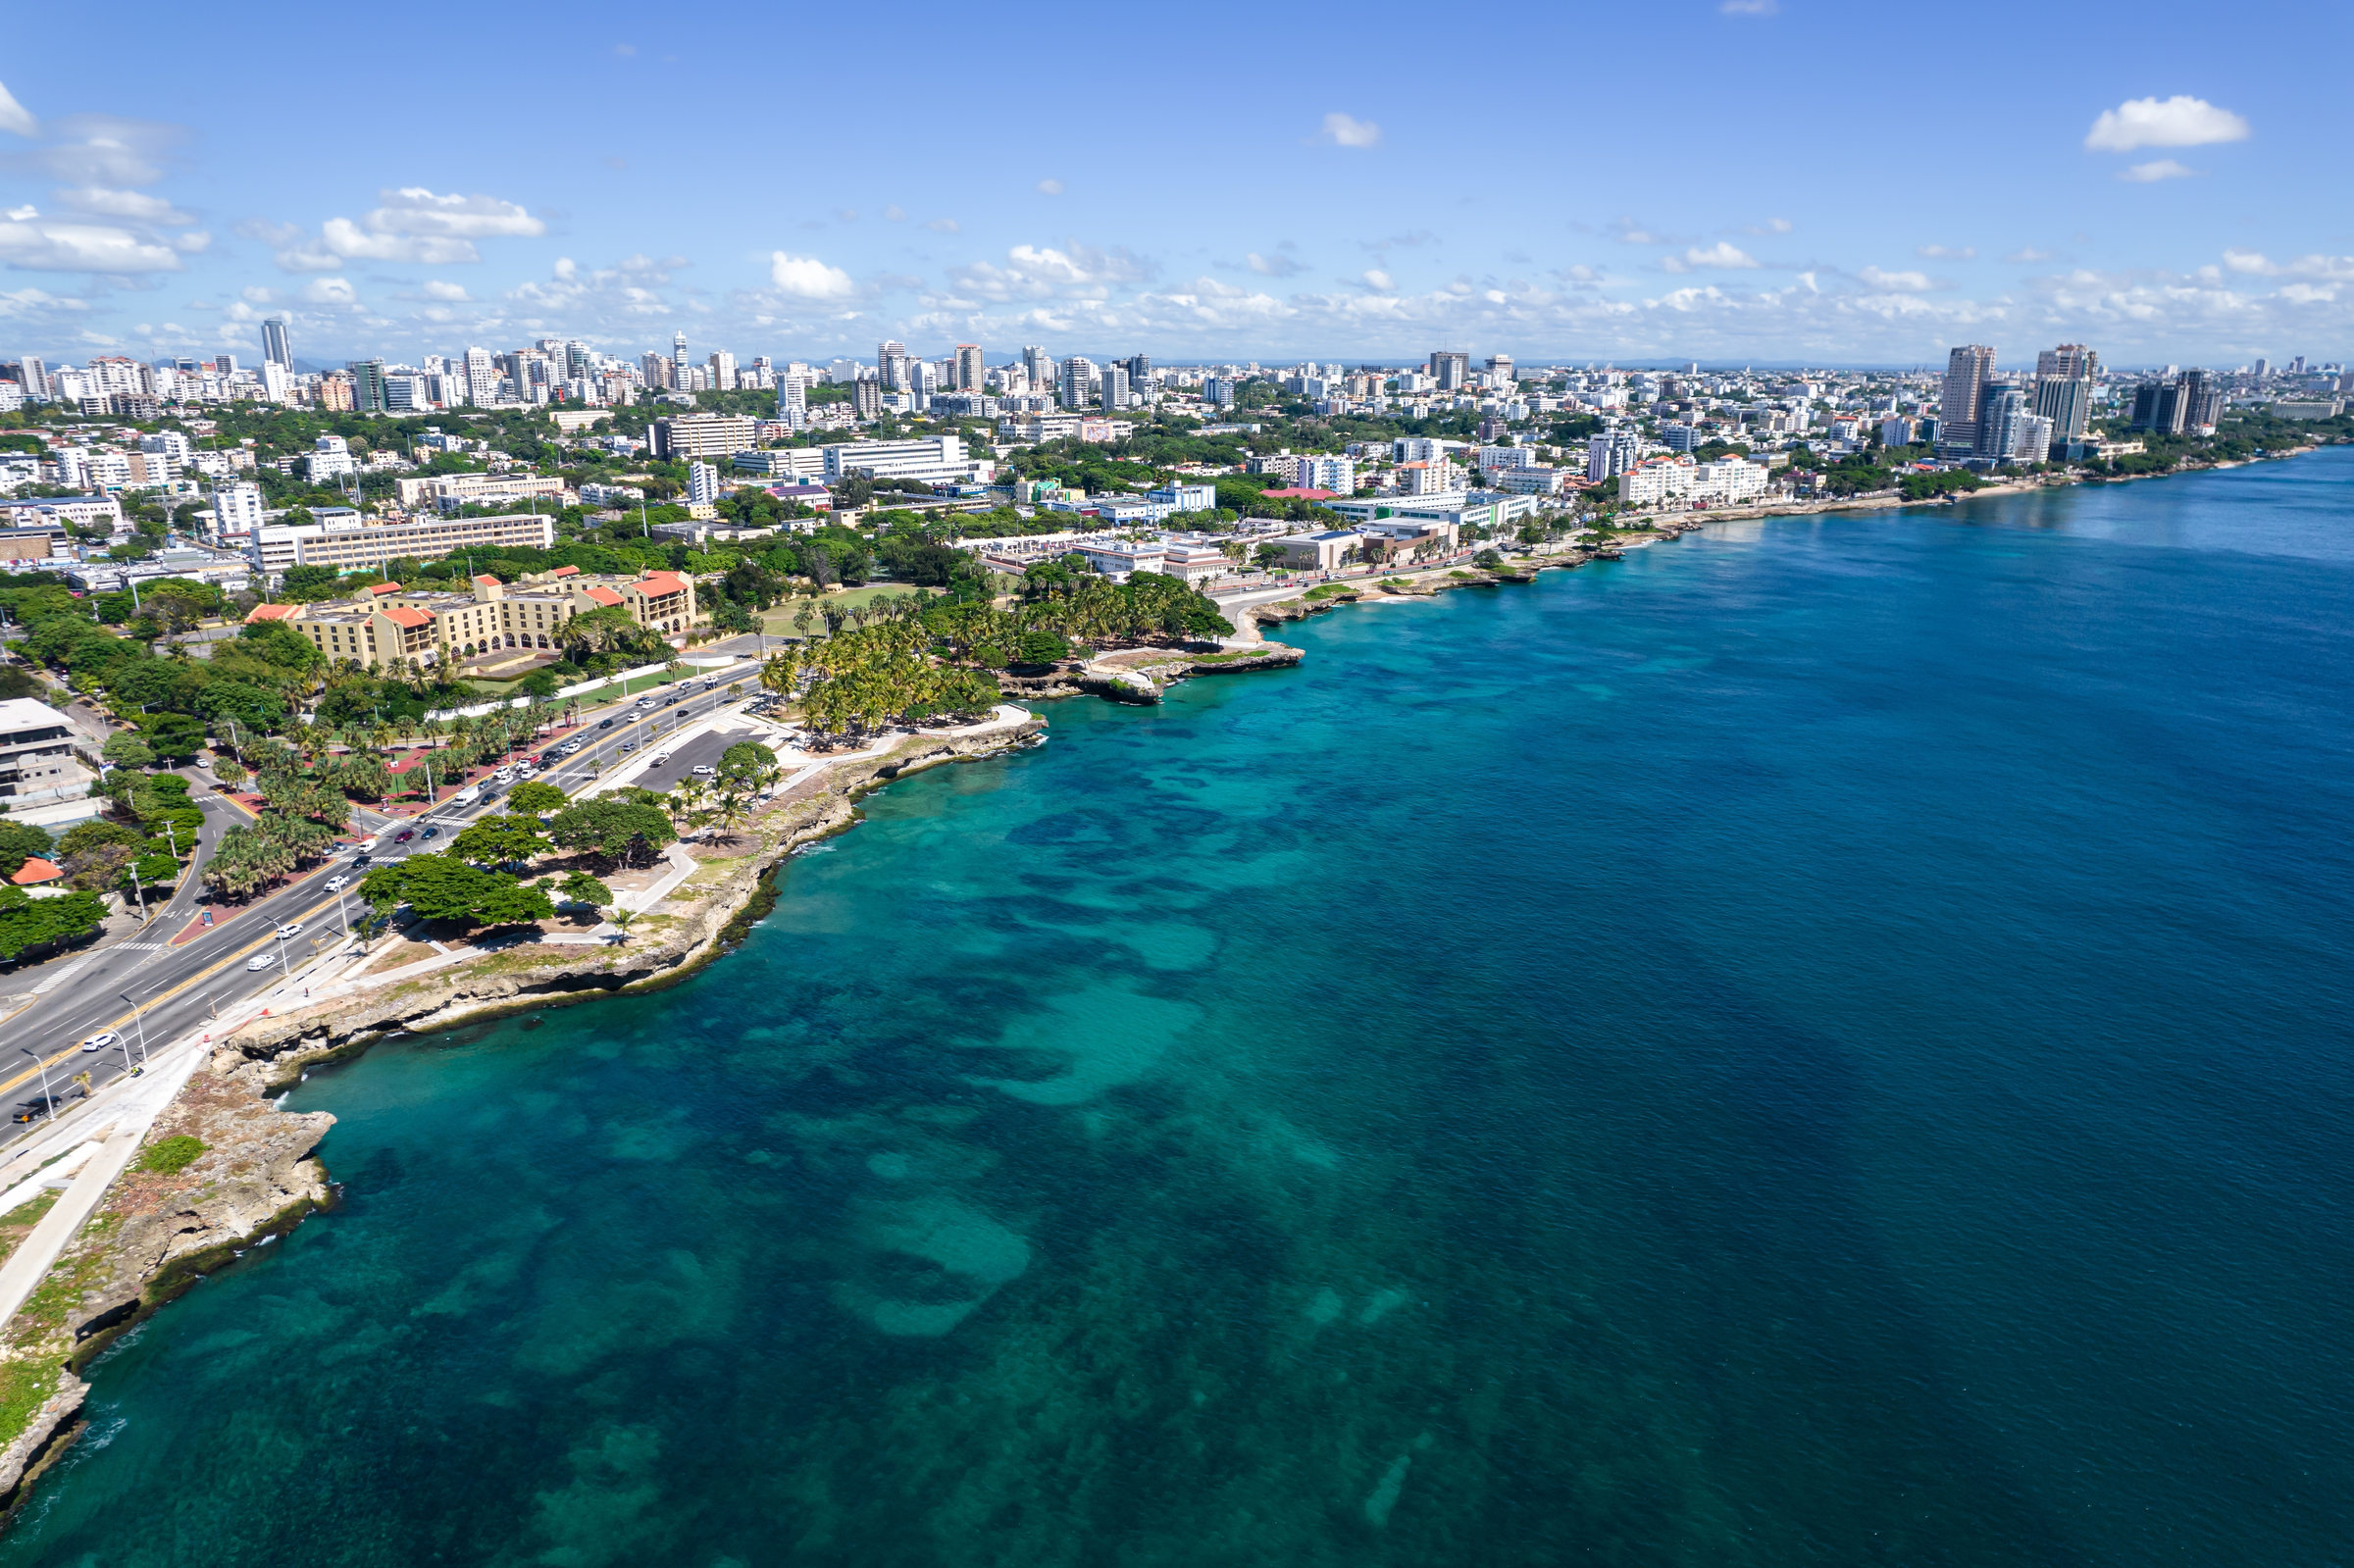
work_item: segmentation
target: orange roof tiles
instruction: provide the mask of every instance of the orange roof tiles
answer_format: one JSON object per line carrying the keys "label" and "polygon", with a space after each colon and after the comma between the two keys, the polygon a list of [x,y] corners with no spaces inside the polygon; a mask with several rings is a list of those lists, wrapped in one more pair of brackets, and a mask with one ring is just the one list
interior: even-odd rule
{"label": "orange roof tiles", "polygon": [[370,595],[381,596],[401,591],[401,584],[394,582],[370,585],[366,590]]}
{"label": "orange roof tiles", "polygon": [[686,591],[686,584],[676,574],[668,572],[648,572],[636,584],[648,596],[657,597]]}
{"label": "orange roof tiles", "polygon": [[426,611],[404,606],[387,608],[381,613],[397,625],[412,629],[430,625],[433,619]]}
{"label": "orange roof tiles", "polygon": [[601,605],[610,607],[621,605],[625,602],[620,594],[608,587],[601,585],[595,585],[585,590],[585,596]]}
{"label": "orange roof tiles", "polygon": [[480,574],[471,579],[476,584],[498,585],[500,581],[496,576],[487,574]]}
{"label": "orange roof tiles", "polygon": [[66,875],[62,869],[44,858],[33,856],[26,859],[21,869],[10,879],[16,885],[32,885],[54,881]]}
{"label": "orange roof tiles", "polygon": [[560,579],[580,575],[581,568],[571,565],[567,565],[555,568],[549,576]]}
{"label": "orange roof tiles", "polygon": [[244,624],[258,624],[294,618],[300,611],[300,605],[265,603],[255,606],[244,619]]}

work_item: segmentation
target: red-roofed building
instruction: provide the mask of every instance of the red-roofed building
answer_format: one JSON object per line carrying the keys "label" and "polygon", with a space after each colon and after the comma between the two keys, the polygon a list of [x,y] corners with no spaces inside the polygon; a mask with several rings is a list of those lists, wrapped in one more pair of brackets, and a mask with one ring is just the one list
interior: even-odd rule
{"label": "red-roofed building", "polygon": [[26,887],[35,886],[56,882],[65,877],[66,873],[57,865],[41,857],[33,856],[26,859],[22,867],[10,880],[15,885]]}
{"label": "red-roofed building", "polygon": [[697,616],[692,580],[670,572],[649,572],[634,582],[619,584],[619,590],[629,601],[634,619],[652,630],[667,633],[684,632],[690,629]]}
{"label": "red-roofed building", "polygon": [[369,585],[364,591],[373,598],[378,599],[402,592],[402,586],[397,582]]}
{"label": "red-roofed building", "polygon": [[300,616],[303,606],[291,604],[263,603],[255,606],[244,619],[244,624],[251,625],[291,620]]}
{"label": "red-roofed building", "polygon": [[494,575],[483,574],[471,578],[472,582],[478,586],[501,586],[501,580]]}
{"label": "red-roofed building", "polygon": [[578,566],[565,565],[554,569],[546,575],[549,579],[560,580],[581,576],[581,570]]}

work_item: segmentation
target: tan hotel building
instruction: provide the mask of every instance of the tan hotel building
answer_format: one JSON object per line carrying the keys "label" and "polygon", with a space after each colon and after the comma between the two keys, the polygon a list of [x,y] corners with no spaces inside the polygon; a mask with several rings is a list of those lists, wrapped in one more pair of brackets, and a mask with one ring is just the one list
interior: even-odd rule
{"label": "tan hotel building", "polygon": [[472,580],[471,591],[411,591],[396,584],[377,584],[355,601],[302,605],[260,604],[246,618],[249,623],[280,621],[309,638],[333,662],[350,661],[372,671],[415,660],[421,665],[460,661],[499,649],[558,650],[562,645],[562,628],[575,616],[605,608],[624,608],[635,623],[667,637],[691,630],[700,618],[692,578],[670,572],[648,572],[638,577],[587,576],[569,565],[543,574],[530,574],[510,585],[487,574]]}

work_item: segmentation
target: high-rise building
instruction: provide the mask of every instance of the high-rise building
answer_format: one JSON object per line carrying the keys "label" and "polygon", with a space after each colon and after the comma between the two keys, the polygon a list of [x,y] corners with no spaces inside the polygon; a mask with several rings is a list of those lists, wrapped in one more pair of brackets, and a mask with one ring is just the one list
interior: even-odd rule
{"label": "high-rise building", "polygon": [[1233,378],[1222,376],[1205,377],[1203,385],[1203,401],[1215,408],[1229,408],[1235,404],[1237,387]]}
{"label": "high-rise building", "polygon": [[215,535],[234,533],[245,534],[262,525],[264,501],[259,484],[248,482],[232,482],[215,487],[212,498],[213,522]]}
{"label": "high-rise building", "polygon": [[288,324],[283,318],[270,318],[263,321],[261,329],[265,362],[278,364],[292,369]]}
{"label": "high-rise building", "polygon": [[683,330],[674,331],[672,362],[674,367],[675,379],[671,384],[684,389],[689,383],[687,373],[690,368],[687,337]]}
{"label": "high-rise building", "polygon": [[1083,408],[1093,400],[1099,389],[1097,367],[1085,357],[1073,355],[1060,363],[1060,403],[1067,408]]}
{"label": "high-rise building", "polygon": [[1127,373],[1131,390],[1143,391],[1151,383],[1153,375],[1151,362],[1149,356],[1141,353],[1132,356],[1122,363]]}
{"label": "high-rise building", "polygon": [[2012,461],[2022,466],[2048,461],[2055,426],[2049,418],[2028,413],[2020,420],[2012,454]]}
{"label": "high-rise building", "polygon": [[2182,431],[2185,412],[2176,381],[2146,381],[2136,388],[2131,418],[2132,429],[2162,434],[2178,434]]}
{"label": "high-rise building", "polygon": [[1104,367],[1100,373],[1100,381],[1101,404],[1106,412],[1126,409],[1129,392],[1129,375],[1125,362],[1115,362]]}
{"label": "high-rise building", "polygon": [[986,382],[986,373],[984,353],[980,345],[960,344],[954,348],[954,389],[961,391],[978,391],[984,389]]}
{"label": "high-rise building", "polygon": [[493,357],[489,350],[470,345],[464,352],[464,375],[468,401],[474,405],[486,406],[496,402],[498,375]]}
{"label": "high-rise building", "polygon": [[1456,390],[1464,386],[1468,379],[1469,356],[1466,352],[1435,351],[1429,356],[1429,373],[1440,390]]}
{"label": "high-rise building", "polygon": [[385,412],[390,406],[385,378],[385,362],[381,359],[347,362],[346,368],[352,375],[353,411],[365,413]]}
{"label": "high-rise building", "polygon": [[1941,439],[1952,442],[1971,442],[1974,450],[1980,406],[1993,372],[1995,352],[1989,345],[1969,345],[1951,349],[1940,400]]}
{"label": "high-rise building", "polygon": [[43,361],[38,356],[23,355],[19,364],[25,400],[32,402],[46,402],[51,400],[52,394],[48,374]]}
{"label": "high-rise building", "polygon": [[877,356],[878,378],[881,389],[887,391],[905,391],[911,389],[910,359],[904,344],[895,340],[884,340],[878,344]]}
{"label": "high-rise building", "polygon": [[2271,371],[2269,359],[2259,358],[2254,362],[2254,379],[2261,382],[2269,378]]}
{"label": "high-rise building", "polygon": [[1506,382],[1515,381],[1513,359],[1509,355],[1493,355],[1486,360],[1486,368],[1489,373]]}
{"label": "high-rise building", "polygon": [[2028,414],[2025,394],[2020,386],[2011,382],[1989,382],[1984,389],[1978,410],[1974,439],[1974,455],[2000,462],[2012,461],[2018,447],[2021,423]]}
{"label": "high-rise building", "polygon": [[1590,437],[1586,478],[1599,483],[1635,468],[1640,458],[1641,442],[1640,432],[1632,424],[1617,426]]}
{"label": "high-rise building", "polygon": [[2179,381],[2182,424],[2187,429],[2212,430],[2220,420],[2224,397],[2223,389],[2211,373],[2201,368],[2184,371]]}
{"label": "high-rise building", "polygon": [[2050,378],[2092,379],[2097,378],[2099,371],[2099,358],[2097,352],[2082,344],[2062,344],[2055,348],[2039,351],[2036,373],[2038,379]]}
{"label": "high-rise building", "polygon": [[735,356],[727,351],[714,351],[707,360],[711,387],[716,390],[735,390],[738,385],[738,375]]}
{"label": "high-rise building", "polygon": [[871,420],[879,417],[882,411],[882,388],[879,381],[861,378],[851,383],[851,406],[854,417],[861,420]]}
{"label": "high-rise building", "polygon": [[689,470],[688,498],[691,505],[710,505],[718,498],[718,470],[713,466],[697,460],[690,463]]}
{"label": "high-rise building", "polygon": [[2033,410],[2036,415],[2051,422],[2055,440],[2080,440],[2088,428],[2095,382],[2088,378],[2039,375],[2034,384]]}
{"label": "high-rise building", "polygon": [[679,384],[675,379],[675,368],[672,362],[657,353],[650,351],[641,356],[640,363],[640,374],[647,387],[658,390],[672,388]]}
{"label": "high-rise building", "polygon": [[1021,360],[1031,387],[1042,392],[1053,384],[1055,378],[1055,366],[1044,346],[1028,345],[1021,350]]}

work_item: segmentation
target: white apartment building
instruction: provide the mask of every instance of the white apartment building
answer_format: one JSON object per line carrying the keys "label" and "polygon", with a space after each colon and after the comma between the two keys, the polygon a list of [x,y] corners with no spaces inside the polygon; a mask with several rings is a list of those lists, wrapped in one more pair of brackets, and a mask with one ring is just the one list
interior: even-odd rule
{"label": "white apartment building", "polygon": [[216,537],[242,536],[263,526],[264,502],[262,490],[258,484],[246,482],[216,486],[212,497],[213,529]]}
{"label": "white apartment building", "polygon": [[825,451],[815,447],[800,447],[740,452],[734,455],[732,463],[736,470],[773,479],[823,480],[826,468]]}
{"label": "white apartment building", "polygon": [[275,575],[296,565],[332,565],[343,570],[377,569],[395,559],[436,560],[474,548],[513,545],[552,548],[556,540],[553,516],[527,514],[492,518],[443,519],[385,525],[344,520],[299,526],[262,526],[252,530],[246,555],[255,569]]}
{"label": "white apartment building", "polygon": [[917,439],[839,443],[822,448],[824,459],[823,479],[829,483],[855,476],[877,479],[906,479],[932,482],[987,482],[994,474],[994,461],[967,457],[961,435],[941,435]]}
{"label": "white apartment building", "polygon": [[1322,455],[1305,455],[1296,459],[1294,473],[1295,486],[1324,489],[1340,495],[1352,494],[1356,487],[1356,465],[1350,458]]}
{"label": "white apartment building", "polygon": [[690,505],[710,505],[716,501],[719,493],[718,471],[710,465],[698,460],[691,463],[689,468],[688,499]]}

